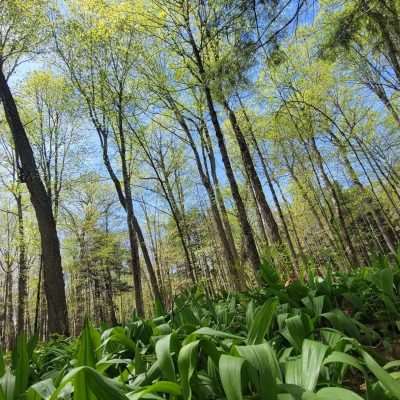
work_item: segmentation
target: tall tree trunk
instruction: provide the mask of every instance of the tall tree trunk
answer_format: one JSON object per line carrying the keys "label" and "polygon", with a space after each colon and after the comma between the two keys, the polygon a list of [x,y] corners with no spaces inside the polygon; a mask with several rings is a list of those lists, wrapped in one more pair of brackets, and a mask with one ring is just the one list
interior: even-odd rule
{"label": "tall tree trunk", "polygon": [[24,226],[23,216],[22,201],[22,197],[20,193],[17,193],[15,197],[17,205],[18,229],[19,264],[18,275],[18,299],[17,322],[17,331],[20,333],[25,332],[25,307],[27,295],[27,276],[26,253],[25,239]]}
{"label": "tall tree trunk", "polygon": [[349,232],[348,228],[346,224],[344,212],[340,197],[336,189],[330,180],[328,175],[325,169],[324,162],[321,154],[316,144],[315,138],[313,136],[311,139],[311,146],[313,150],[316,155],[317,163],[321,172],[324,182],[328,189],[330,190],[335,207],[339,224],[342,232],[345,245],[347,251],[351,262],[353,267],[359,266],[358,256],[353,245],[352,239]]}
{"label": "tall tree trunk", "polygon": [[279,229],[265,196],[261,183],[254,165],[252,157],[244,135],[240,127],[235,114],[226,100],[223,103],[225,109],[227,113],[239,147],[244,167],[252,186],[260,211],[270,244],[273,245],[281,245],[282,241],[280,236]]}
{"label": "tall tree trunk", "polygon": [[68,322],[67,308],[64,283],[61,261],[60,246],[53,215],[51,202],[39,174],[34,158],[33,152],[20,117],[13,97],[2,69],[0,69],[0,97],[3,103],[5,115],[13,137],[15,148],[22,165],[22,171],[31,197],[31,201],[34,207],[40,233],[43,258],[44,281],[48,312],[48,328],[50,334],[55,333],[67,335],[69,333]]}
{"label": "tall tree trunk", "polygon": [[106,302],[108,309],[109,322],[110,322],[112,326],[116,326],[118,322],[117,321],[115,310],[113,289],[111,272],[109,267],[108,264],[105,268],[105,281],[104,286],[105,284],[106,298]]}
{"label": "tall tree trunk", "polygon": [[189,41],[192,48],[200,77],[203,90],[206,98],[207,106],[216,135],[221,156],[229,183],[234,201],[238,211],[238,217],[245,243],[246,251],[252,267],[254,271],[258,272],[261,263],[260,258],[254,237],[247,215],[246,211],[233,170],[225,143],[225,139],[219,122],[212,95],[211,90],[207,82],[208,80],[199,49],[196,44],[195,40],[190,28],[190,22],[187,17],[186,21],[189,37]]}
{"label": "tall tree trunk", "polygon": [[7,270],[6,274],[7,278],[6,277],[7,293],[6,302],[7,312],[5,321],[6,325],[6,333],[7,331],[6,340],[6,348],[10,350],[14,348],[15,334],[14,318],[13,295],[13,277],[12,268],[11,264],[9,260],[7,260]]}
{"label": "tall tree trunk", "polygon": [[189,143],[194,155],[197,168],[203,185],[206,190],[210,203],[213,218],[222,247],[229,271],[230,271],[235,290],[242,291],[246,288],[238,270],[238,258],[233,251],[234,245],[230,244],[218,207],[215,192],[209,177],[204,170],[202,165],[200,156],[193,138],[188,126],[182,115],[180,114],[178,109],[174,107],[175,114],[188,139]]}

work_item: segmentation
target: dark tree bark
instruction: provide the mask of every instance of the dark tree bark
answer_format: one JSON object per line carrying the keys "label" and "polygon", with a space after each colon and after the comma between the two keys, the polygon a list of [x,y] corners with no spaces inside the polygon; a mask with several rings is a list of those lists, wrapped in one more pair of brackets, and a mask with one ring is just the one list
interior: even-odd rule
{"label": "dark tree bark", "polygon": [[20,117],[13,97],[4,74],[0,68],[0,97],[2,101],[7,121],[11,131],[16,151],[21,162],[23,175],[28,188],[38,223],[40,233],[43,258],[44,282],[46,296],[48,308],[48,328],[50,334],[55,333],[67,335],[69,331],[66,298],[61,261],[60,246],[53,214],[51,202],[41,179],[34,159],[33,152]]}
{"label": "dark tree bark", "polygon": [[24,224],[23,217],[22,200],[21,193],[17,193],[15,197],[17,205],[18,231],[19,260],[18,279],[18,298],[17,321],[17,330],[20,334],[25,331],[25,309],[27,294],[27,274],[26,251],[25,241]]}

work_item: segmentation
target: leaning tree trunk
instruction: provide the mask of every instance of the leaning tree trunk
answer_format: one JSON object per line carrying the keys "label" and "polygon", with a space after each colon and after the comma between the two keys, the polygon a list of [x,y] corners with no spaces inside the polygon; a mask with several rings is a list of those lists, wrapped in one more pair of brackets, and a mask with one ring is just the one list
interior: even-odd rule
{"label": "leaning tree trunk", "polygon": [[29,190],[32,204],[34,208],[40,233],[43,259],[45,292],[48,306],[48,328],[50,333],[68,334],[68,323],[67,308],[63,275],[61,261],[60,246],[53,214],[51,202],[47,194],[36,165],[32,149],[20,117],[13,97],[3,71],[0,68],[0,97],[3,103],[5,115],[13,137],[16,151],[21,162],[23,177]]}

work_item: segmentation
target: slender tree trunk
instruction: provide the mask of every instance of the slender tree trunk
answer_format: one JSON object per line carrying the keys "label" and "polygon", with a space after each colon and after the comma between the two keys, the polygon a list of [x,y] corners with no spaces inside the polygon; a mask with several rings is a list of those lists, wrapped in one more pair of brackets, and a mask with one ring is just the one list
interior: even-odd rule
{"label": "slender tree trunk", "polygon": [[343,208],[337,191],[332,183],[329,178],[325,169],[323,159],[317,147],[314,136],[311,139],[311,146],[313,150],[316,155],[317,162],[326,186],[330,190],[335,207],[340,227],[343,234],[346,248],[353,267],[359,266],[359,260],[352,241],[345,219]]}
{"label": "slender tree trunk", "polygon": [[108,265],[105,268],[105,281],[106,301],[108,309],[109,320],[112,326],[116,326],[117,324],[117,320],[115,310],[113,289],[112,282],[112,277],[110,269]]}
{"label": "slender tree trunk", "polygon": [[69,331],[66,299],[62,267],[61,262],[60,246],[53,215],[51,203],[39,174],[34,158],[33,152],[20,117],[14,100],[3,72],[0,67],[0,97],[3,103],[5,115],[13,137],[16,151],[21,162],[24,178],[31,196],[31,201],[35,210],[39,228],[43,258],[44,280],[48,311],[49,334],[55,333],[67,335]]}
{"label": "slender tree trunk", "polygon": [[218,116],[214,104],[210,88],[207,83],[206,73],[200,53],[190,28],[190,22],[187,17],[186,21],[190,44],[192,48],[195,59],[206,99],[208,109],[217,139],[220,152],[230,186],[233,198],[235,202],[238,212],[238,216],[246,247],[247,254],[251,265],[254,271],[258,272],[261,262],[254,237],[247,215],[246,211],[233,170],[225,143],[225,138],[218,120]]}
{"label": "slender tree trunk", "polygon": [[39,267],[38,280],[36,296],[35,310],[34,323],[34,335],[39,335],[39,324],[38,326],[39,320],[39,314],[41,295],[42,280],[43,268],[43,259],[41,254],[39,263],[40,261]]}
{"label": "slender tree trunk", "polygon": [[7,278],[7,299],[6,297],[7,310],[6,325],[7,329],[6,330],[7,334],[6,339],[6,346],[9,350],[13,349],[15,340],[14,312],[13,299],[13,275],[11,265],[9,261],[7,263],[7,274],[6,272]]}
{"label": "slender tree trunk", "polygon": [[25,332],[25,307],[27,295],[27,276],[26,253],[25,239],[24,228],[23,213],[22,204],[22,197],[19,192],[15,197],[17,205],[18,225],[18,233],[19,259],[18,282],[18,299],[17,322],[17,331],[20,333]]}
{"label": "slender tree trunk", "polygon": [[241,106],[247,123],[249,128],[249,132],[252,143],[257,153],[261,163],[267,182],[269,188],[283,228],[286,236],[289,249],[294,268],[297,275],[299,274],[299,264],[297,256],[287,224],[283,214],[283,212],[275,190],[265,159],[251,125],[251,123],[246,111],[239,96],[238,97]]}
{"label": "slender tree trunk", "polygon": [[182,128],[186,134],[191,148],[195,157],[196,165],[203,185],[206,190],[210,203],[213,218],[224,253],[225,258],[232,277],[234,286],[236,290],[241,291],[245,290],[245,286],[238,270],[238,259],[232,251],[234,245],[230,244],[218,207],[215,192],[209,177],[205,172],[201,162],[200,156],[193,138],[188,126],[179,111],[175,107],[175,114]]}
{"label": "slender tree trunk", "polygon": [[270,244],[275,245],[281,245],[282,241],[280,236],[279,229],[271,210],[268,204],[259,178],[248,146],[243,133],[239,125],[235,114],[226,101],[222,102],[227,113],[239,147],[241,153],[243,165],[253,188],[257,203],[259,206],[260,211]]}

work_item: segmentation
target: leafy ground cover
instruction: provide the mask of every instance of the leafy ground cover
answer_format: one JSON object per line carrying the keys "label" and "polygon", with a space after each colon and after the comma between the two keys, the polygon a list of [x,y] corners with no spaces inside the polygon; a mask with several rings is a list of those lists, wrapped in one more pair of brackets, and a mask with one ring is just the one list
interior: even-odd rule
{"label": "leafy ground cover", "polygon": [[243,294],[230,294],[222,299],[209,299],[200,290],[177,297],[171,314],[147,320],[134,319],[126,325],[109,328],[95,328],[88,321],[79,338],[56,338],[45,344],[39,344],[20,336],[14,353],[0,357],[0,400],[20,399],[37,400],[71,399],[86,400],[188,399],[343,400],[367,399],[372,400],[400,399],[400,360],[398,335],[400,326],[400,270],[393,266],[382,266],[346,273],[313,278],[306,284],[297,281],[285,286],[271,269],[263,268],[264,288]]}

